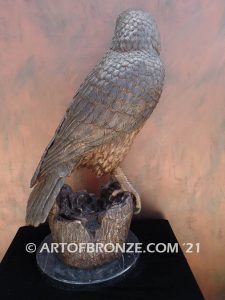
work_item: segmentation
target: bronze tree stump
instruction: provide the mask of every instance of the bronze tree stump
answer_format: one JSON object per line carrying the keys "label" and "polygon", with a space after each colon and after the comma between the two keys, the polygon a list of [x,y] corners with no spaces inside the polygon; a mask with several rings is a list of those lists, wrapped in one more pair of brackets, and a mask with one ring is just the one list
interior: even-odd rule
{"label": "bronze tree stump", "polygon": [[49,215],[48,219],[52,235],[53,242],[58,243],[67,243],[60,246],[57,255],[65,264],[75,267],[84,269],[96,267],[112,261],[119,257],[122,253],[118,245],[122,247],[127,238],[134,208],[133,199],[133,195],[128,192],[121,192],[119,183],[115,182],[102,188],[99,200],[94,194],[83,191],[74,193],[68,185],[64,185]]}

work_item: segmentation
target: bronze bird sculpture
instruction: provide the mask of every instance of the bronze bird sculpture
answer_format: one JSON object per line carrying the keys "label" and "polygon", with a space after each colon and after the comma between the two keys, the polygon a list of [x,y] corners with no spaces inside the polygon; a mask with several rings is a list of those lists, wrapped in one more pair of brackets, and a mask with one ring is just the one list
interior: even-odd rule
{"label": "bronze bird sculpture", "polygon": [[74,169],[86,167],[91,169],[99,176],[110,173],[120,184],[122,189],[133,193],[136,199],[136,212],[140,212],[141,206],[140,197],[119,166],[126,155],[135,137],[151,114],[159,100],[162,91],[164,79],[164,68],[160,59],[160,37],[156,22],[152,16],[146,11],[130,9],[121,13],[117,19],[114,34],[110,48],[101,60],[87,77],[75,95],[71,104],[67,110],[63,119],[43,154],[31,181],[31,187],[35,186],[30,195],[27,206],[26,223],[36,226],[45,221],[64,183],[65,177],[69,176]]}

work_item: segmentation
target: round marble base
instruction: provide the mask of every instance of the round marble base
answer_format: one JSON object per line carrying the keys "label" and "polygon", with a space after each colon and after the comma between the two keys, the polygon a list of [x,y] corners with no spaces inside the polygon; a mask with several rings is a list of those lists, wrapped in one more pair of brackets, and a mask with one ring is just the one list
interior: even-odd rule
{"label": "round marble base", "polygon": [[[66,286],[71,285],[72,288],[76,286],[94,285],[97,284],[112,280],[124,274],[134,266],[140,254],[135,252],[129,253],[126,252],[122,254],[120,258],[112,262],[95,268],[89,269],[80,269],[65,265],[56,255],[55,253],[51,253],[46,249],[51,249],[52,238],[50,233],[42,242],[39,247],[36,254],[37,265],[43,273],[57,285],[61,283],[65,284]],[[126,243],[138,243],[139,241],[135,234],[129,231],[128,237]],[[132,247],[132,251],[134,251],[134,247]],[[41,248],[43,250],[40,252]]]}

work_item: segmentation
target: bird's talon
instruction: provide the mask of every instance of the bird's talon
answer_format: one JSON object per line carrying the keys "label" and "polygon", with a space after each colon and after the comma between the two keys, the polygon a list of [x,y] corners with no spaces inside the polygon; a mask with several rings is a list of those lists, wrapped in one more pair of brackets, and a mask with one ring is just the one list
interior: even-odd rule
{"label": "bird's talon", "polygon": [[119,190],[114,190],[111,195],[111,196],[115,197],[120,193],[124,191],[121,189],[117,189]]}
{"label": "bird's talon", "polygon": [[135,200],[134,214],[139,214],[141,211],[141,200],[139,195],[138,194],[134,194]]}

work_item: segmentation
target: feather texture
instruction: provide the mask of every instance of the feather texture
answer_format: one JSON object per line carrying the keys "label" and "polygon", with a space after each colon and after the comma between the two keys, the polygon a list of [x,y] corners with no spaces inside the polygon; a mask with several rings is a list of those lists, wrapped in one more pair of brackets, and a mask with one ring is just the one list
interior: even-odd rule
{"label": "feather texture", "polygon": [[99,175],[112,171],[124,158],[134,138],[151,114],[159,100],[162,90],[164,79],[164,69],[159,56],[159,37],[155,21],[148,13],[140,11],[128,11],[119,15],[111,49],[105,55],[88,76],[80,87],[52,139],[43,154],[31,181],[31,187],[35,186],[29,198],[27,210],[27,222],[35,225],[45,221],[53,202],[63,183],[63,178],[70,175],[73,169],[81,166],[90,167]]}

